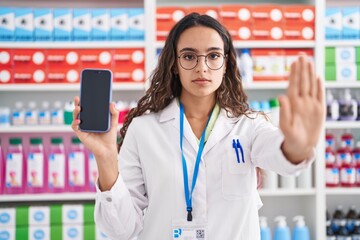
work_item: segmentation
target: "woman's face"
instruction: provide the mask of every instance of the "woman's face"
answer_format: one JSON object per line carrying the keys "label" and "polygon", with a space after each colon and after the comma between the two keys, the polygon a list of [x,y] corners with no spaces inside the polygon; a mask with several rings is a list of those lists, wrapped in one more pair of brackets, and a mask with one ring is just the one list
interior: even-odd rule
{"label": "woman's face", "polygon": [[181,98],[188,97],[200,97],[215,96],[215,91],[219,88],[226,70],[226,62],[224,50],[224,43],[218,32],[211,28],[200,26],[192,27],[184,31],[180,36],[177,46],[177,58],[177,69],[182,87]]}

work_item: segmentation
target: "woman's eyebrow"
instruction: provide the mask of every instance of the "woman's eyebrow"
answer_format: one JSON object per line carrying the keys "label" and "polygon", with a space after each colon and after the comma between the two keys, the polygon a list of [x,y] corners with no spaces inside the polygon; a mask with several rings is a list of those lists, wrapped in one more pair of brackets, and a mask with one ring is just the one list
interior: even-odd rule
{"label": "woman's eyebrow", "polygon": [[[187,47],[182,49],[178,52],[180,53],[188,51],[197,52],[195,53],[199,52],[198,50],[194,48]],[[207,49],[207,52],[214,51],[222,51],[223,49],[219,47],[211,47]]]}

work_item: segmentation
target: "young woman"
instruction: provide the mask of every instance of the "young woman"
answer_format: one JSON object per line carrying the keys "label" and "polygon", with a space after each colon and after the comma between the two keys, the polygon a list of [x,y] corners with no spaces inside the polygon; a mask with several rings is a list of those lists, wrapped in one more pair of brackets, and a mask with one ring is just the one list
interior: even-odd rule
{"label": "young woman", "polygon": [[[116,143],[118,113],[113,103],[110,104],[111,128],[108,133],[86,133],[78,130],[79,119],[73,121],[73,130],[85,145],[95,154],[99,171],[98,188],[96,197],[95,220],[98,227],[112,239],[133,239],[160,240],[177,239],[238,240],[260,239],[258,210],[262,205],[257,189],[256,167],[272,170],[283,175],[294,174],[309,166],[315,158],[314,148],[318,140],[324,120],[324,101],[321,81],[315,77],[313,66],[302,57],[292,65],[287,94],[279,97],[281,105],[280,129],[276,128],[261,114],[252,112],[249,107],[236,64],[236,54],[229,34],[224,27],[211,17],[194,13],[185,17],[171,30],[160,56],[158,65],[151,77],[151,84],[144,97],[139,100],[137,107],[131,110],[125,123],[120,132],[122,141],[118,155]],[[80,111],[79,97],[75,97],[74,119]]]}

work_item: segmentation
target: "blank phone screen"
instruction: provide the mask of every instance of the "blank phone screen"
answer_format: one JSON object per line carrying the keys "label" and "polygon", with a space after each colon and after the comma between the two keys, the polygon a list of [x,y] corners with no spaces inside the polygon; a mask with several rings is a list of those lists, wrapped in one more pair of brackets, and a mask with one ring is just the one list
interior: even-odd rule
{"label": "blank phone screen", "polygon": [[82,72],[81,80],[80,107],[81,105],[80,120],[80,129],[84,131],[99,132],[104,132],[108,130],[110,121],[109,108],[109,104],[111,100],[111,87],[112,75],[110,71],[106,70],[91,70],[89,69]]}

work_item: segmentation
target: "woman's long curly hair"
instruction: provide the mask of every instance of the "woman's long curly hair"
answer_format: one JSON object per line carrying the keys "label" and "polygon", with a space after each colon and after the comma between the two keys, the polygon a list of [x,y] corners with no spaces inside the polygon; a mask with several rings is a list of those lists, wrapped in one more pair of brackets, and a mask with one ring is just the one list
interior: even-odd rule
{"label": "woman's long curly hair", "polygon": [[180,96],[182,88],[178,75],[175,72],[177,61],[176,47],[180,36],[184,31],[192,27],[198,26],[202,26],[214,29],[221,37],[224,43],[224,51],[227,56],[226,61],[226,72],[223,80],[220,86],[216,91],[216,101],[220,107],[226,110],[229,116],[236,117],[245,114],[249,111],[249,107],[247,103],[247,97],[244,91],[240,75],[237,67],[236,58],[236,53],[229,32],[215,19],[207,15],[201,15],[197,13],[191,13],[183,18],[173,27],[168,36],[163,49],[160,54],[157,67],[150,77],[150,86],[143,97],[138,102],[137,107],[131,109],[120,131],[120,142],[118,148],[120,149],[127,130],[134,117],[140,116],[148,112],[157,112],[163,109],[175,98]]}

